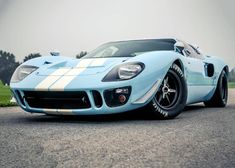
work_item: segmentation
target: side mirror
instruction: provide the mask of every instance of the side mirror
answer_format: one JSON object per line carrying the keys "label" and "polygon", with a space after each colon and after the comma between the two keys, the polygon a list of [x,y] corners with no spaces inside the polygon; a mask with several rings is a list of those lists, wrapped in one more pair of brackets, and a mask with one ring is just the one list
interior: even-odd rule
{"label": "side mirror", "polygon": [[174,45],[174,50],[177,52],[181,53],[182,51],[185,47],[183,42],[177,41]]}

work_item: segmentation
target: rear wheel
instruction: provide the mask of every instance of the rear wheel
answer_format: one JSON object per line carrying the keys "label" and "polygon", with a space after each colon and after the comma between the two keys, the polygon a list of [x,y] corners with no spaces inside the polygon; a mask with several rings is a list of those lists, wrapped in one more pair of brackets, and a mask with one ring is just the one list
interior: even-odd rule
{"label": "rear wheel", "polygon": [[227,103],[228,95],[228,79],[227,75],[225,71],[222,71],[222,73],[220,75],[215,92],[211,99],[205,102],[204,101],[205,106],[210,107],[225,107]]}
{"label": "rear wheel", "polygon": [[161,118],[168,119],[173,118],[180,114],[184,108],[186,103],[187,97],[187,88],[183,73],[181,69],[175,64],[173,64],[166,75],[162,83],[153,99],[149,104],[151,110],[156,117]]}

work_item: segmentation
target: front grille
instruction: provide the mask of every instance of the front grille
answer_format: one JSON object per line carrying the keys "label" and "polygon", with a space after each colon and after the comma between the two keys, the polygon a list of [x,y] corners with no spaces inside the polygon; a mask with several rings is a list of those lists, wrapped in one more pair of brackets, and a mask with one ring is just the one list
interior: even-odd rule
{"label": "front grille", "polygon": [[29,106],[33,108],[39,108],[58,109],[82,109],[89,108],[91,107],[89,99],[86,92],[84,91],[24,91],[24,97]]}

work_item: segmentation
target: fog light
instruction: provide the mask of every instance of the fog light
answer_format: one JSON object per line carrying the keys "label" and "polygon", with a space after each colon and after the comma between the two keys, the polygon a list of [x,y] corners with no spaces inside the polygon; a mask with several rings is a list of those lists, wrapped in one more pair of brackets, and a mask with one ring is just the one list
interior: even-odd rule
{"label": "fog light", "polygon": [[128,88],[119,88],[115,90],[115,93],[120,94],[120,93],[124,94],[128,94],[129,92]]}
{"label": "fog light", "polygon": [[131,93],[131,86],[125,86],[127,87],[122,87],[118,88],[110,89],[104,91],[104,97],[106,104],[110,107],[115,107],[123,105],[127,103]]}
{"label": "fog light", "polygon": [[124,95],[119,95],[119,101],[120,103],[124,103],[126,100],[126,96]]}

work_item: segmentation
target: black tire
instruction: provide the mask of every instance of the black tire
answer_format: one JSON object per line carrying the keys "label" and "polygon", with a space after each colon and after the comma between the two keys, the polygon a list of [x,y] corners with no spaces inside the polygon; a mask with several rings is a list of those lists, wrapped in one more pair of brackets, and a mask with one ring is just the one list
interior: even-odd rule
{"label": "black tire", "polygon": [[205,102],[204,101],[205,106],[210,107],[225,107],[227,103],[228,95],[228,78],[226,72],[223,70],[220,75],[215,92],[211,99]]}
{"label": "black tire", "polygon": [[153,99],[148,105],[150,108],[155,117],[162,119],[169,119],[174,118],[180,114],[184,108],[186,104],[187,98],[187,87],[183,72],[182,71],[176,64],[173,64],[167,73],[162,83]]}

